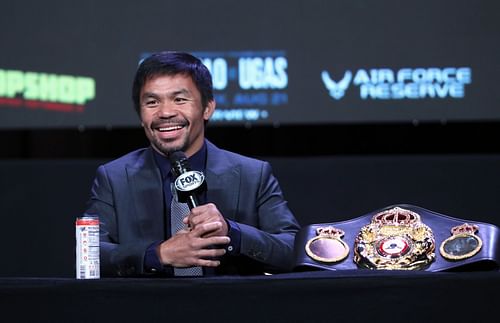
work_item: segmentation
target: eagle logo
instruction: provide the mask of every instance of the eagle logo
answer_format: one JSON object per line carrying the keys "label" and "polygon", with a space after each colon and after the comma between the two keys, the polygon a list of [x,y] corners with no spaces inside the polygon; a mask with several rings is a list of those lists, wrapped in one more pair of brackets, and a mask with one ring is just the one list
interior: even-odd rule
{"label": "eagle logo", "polygon": [[329,95],[336,100],[340,99],[344,96],[347,89],[351,81],[352,77],[352,72],[348,70],[345,72],[343,77],[340,81],[336,82],[332,80],[328,72],[324,70],[321,74],[322,80],[325,86],[329,92]]}

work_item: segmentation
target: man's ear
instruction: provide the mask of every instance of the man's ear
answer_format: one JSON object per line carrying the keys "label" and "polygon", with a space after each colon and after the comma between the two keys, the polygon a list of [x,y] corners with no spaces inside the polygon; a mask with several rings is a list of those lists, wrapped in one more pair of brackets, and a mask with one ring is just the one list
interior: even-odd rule
{"label": "man's ear", "polygon": [[215,100],[210,100],[209,102],[208,100],[207,106],[204,108],[203,115],[204,120],[208,121],[214,112],[215,110],[216,104]]}

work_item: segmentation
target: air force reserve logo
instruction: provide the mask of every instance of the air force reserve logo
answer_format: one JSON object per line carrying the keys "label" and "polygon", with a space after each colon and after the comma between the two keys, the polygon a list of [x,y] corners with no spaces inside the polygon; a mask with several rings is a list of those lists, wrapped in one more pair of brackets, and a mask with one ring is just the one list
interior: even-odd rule
{"label": "air force reserve logo", "polygon": [[340,79],[333,77],[331,73],[325,70],[321,71],[321,78],[327,91],[332,98],[336,100],[342,99],[346,94],[350,86],[359,88],[359,98],[362,100],[396,100],[435,99],[443,99],[447,98],[456,99],[463,99],[465,96],[466,85],[472,84],[472,70],[468,67],[445,67],[443,68],[433,67],[427,68],[403,68],[396,70],[388,68],[377,68],[359,69],[356,71],[346,70]]}

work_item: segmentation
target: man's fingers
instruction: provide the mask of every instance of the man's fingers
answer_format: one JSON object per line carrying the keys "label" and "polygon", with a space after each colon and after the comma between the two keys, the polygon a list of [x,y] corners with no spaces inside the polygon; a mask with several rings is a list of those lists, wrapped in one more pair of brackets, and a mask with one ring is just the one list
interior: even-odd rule
{"label": "man's fingers", "polygon": [[213,203],[210,203],[202,205],[198,206],[190,210],[189,217],[188,221],[191,226],[195,227],[200,224],[205,223],[225,220],[217,208]]}
{"label": "man's fingers", "polygon": [[203,249],[198,253],[197,266],[200,266],[215,267],[220,265],[220,261],[212,258],[222,257],[226,252],[226,249]]}
{"label": "man's fingers", "polygon": [[207,245],[226,245],[230,243],[230,238],[227,236],[211,236],[213,237],[206,238],[203,240],[207,242]]}
{"label": "man's fingers", "polygon": [[209,267],[216,267],[220,265],[220,261],[216,260],[198,259],[197,262],[196,266]]}
{"label": "man's fingers", "polygon": [[179,230],[175,236],[184,235],[192,236],[186,241],[186,245],[190,245],[194,249],[201,249],[213,245],[225,245],[230,243],[230,239],[228,236],[224,236],[216,235],[208,237],[204,236],[208,233],[215,231],[222,226],[219,221],[212,223],[208,223],[196,228],[193,230],[185,229]]}
{"label": "man's fingers", "polygon": [[198,237],[200,237],[207,234],[221,229],[223,225],[220,221],[214,221],[216,222],[212,222],[204,223],[199,225],[194,228],[193,233]]}
{"label": "man's fingers", "polygon": [[[214,258],[222,257],[226,253],[226,249],[201,249],[196,252],[196,254],[191,257],[187,258],[185,264],[189,264],[189,266],[197,266],[212,267],[216,267],[220,265],[220,261]],[[177,267],[185,267],[185,265],[178,264]]]}
{"label": "man's fingers", "polygon": [[203,249],[198,253],[198,257],[201,259],[209,259],[223,256],[226,252],[226,250],[224,249]]}
{"label": "man's fingers", "polygon": [[199,250],[209,247],[219,245],[226,245],[230,243],[230,238],[227,236],[211,236],[213,237],[203,238],[199,238],[195,240],[192,241],[192,247],[195,249],[201,249]]}

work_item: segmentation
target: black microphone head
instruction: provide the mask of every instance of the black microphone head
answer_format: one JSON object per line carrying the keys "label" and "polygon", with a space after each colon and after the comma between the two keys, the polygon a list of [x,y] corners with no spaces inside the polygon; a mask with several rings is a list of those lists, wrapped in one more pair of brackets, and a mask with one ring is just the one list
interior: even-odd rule
{"label": "black microphone head", "polygon": [[168,154],[169,159],[172,164],[177,161],[184,160],[182,159],[187,159],[187,158],[183,151],[178,150],[173,152],[172,152]]}
{"label": "black microphone head", "polygon": [[199,205],[197,197],[197,193],[206,189],[205,175],[200,171],[192,170],[189,164],[188,159],[182,151],[175,151],[168,155],[171,165],[171,171],[175,178],[174,182],[174,186],[176,190],[179,201],[187,203],[191,209]]}
{"label": "black microphone head", "polygon": [[171,169],[173,173],[176,177],[186,172],[191,170],[186,155],[181,151],[174,151],[168,155],[171,165]]}

